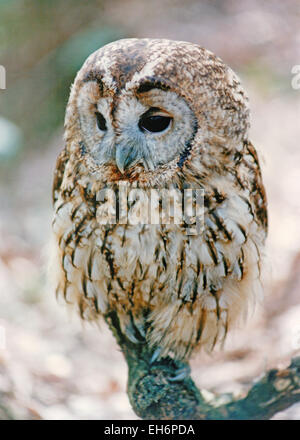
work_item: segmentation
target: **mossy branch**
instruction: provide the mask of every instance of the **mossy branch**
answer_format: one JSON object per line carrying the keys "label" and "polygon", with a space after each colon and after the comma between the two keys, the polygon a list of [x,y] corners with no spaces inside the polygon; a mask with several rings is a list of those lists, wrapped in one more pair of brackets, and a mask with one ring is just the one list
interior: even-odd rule
{"label": "mossy branch", "polygon": [[129,368],[127,393],[133,409],[137,415],[143,419],[178,420],[236,420],[241,419],[248,420],[269,419],[278,412],[283,410],[300,401],[300,357],[293,359],[289,367],[283,370],[270,370],[263,377],[256,381],[249,391],[246,397],[237,400],[233,398],[229,401],[226,394],[226,404],[220,404],[224,399],[220,396],[208,401],[197,387],[189,375],[180,381],[173,381],[179,368],[182,368],[182,363],[177,362],[170,358],[166,358],[151,364],[150,360],[153,354],[146,344],[133,344],[124,337],[118,324],[117,316],[112,312],[106,320],[123,352]]}

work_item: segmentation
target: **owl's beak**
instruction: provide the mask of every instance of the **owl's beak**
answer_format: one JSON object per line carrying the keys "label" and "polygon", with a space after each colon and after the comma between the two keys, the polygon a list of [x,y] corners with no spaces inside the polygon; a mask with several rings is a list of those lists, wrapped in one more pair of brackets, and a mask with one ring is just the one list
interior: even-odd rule
{"label": "owl's beak", "polygon": [[117,146],[116,144],[116,164],[121,173],[123,174],[125,170],[129,168],[135,164],[139,159],[138,154],[134,145],[127,144],[123,145],[118,144]]}

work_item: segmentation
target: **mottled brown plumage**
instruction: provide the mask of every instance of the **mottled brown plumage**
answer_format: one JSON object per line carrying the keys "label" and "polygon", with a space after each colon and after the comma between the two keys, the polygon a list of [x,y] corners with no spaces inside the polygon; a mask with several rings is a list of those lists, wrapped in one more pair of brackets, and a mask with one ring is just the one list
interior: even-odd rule
{"label": "mottled brown plumage", "polygon": [[[127,338],[136,343],[148,342],[151,347],[161,349],[161,356],[169,355],[179,359],[188,358],[196,346],[212,349],[218,340],[223,341],[228,330],[260,294],[260,267],[267,226],[266,200],[256,151],[248,138],[249,114],[246,96],[236,75],[218,58],[210,52],[194,44],[164,40],[128,39],[112,43],[100,49],[89,57],[78,74],[72,88],[66,113],[65,130],[65,146],[57,161],[53,188],[55,252],[57,292],[69,302],[77,305],[83,319],[96,320],[113,310],[117,310],[120,326]],[[149,193],[151,188],[204,189],[204,231],[198,235],[186,235],[186,223],[176,224],[100,224],[103,202],[97,195],[104,187],[119,191],[119,181],[127,182],[128,188],[142,188]],[[141,120],[150,110],[157,116],[171,119],[170,125],[159,133],[150,133],[140,128]],[[140,201],[129,205],[129,213],[139,213]]]}

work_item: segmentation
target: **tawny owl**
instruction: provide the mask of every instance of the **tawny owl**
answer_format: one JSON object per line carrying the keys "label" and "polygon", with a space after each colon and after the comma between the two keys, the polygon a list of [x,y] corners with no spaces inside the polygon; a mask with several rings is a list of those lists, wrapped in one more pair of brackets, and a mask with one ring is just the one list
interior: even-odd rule
{"label": "tawny owl", "polygon": [[[266,200],[257,154],[248,137],[249,121],[248,100],[235,73],[211,52],[191,43],[154,39],[124,39],[107,45],[90,55],[77,75],[72,87],[65,120],[65,146],[57,161],[53,191],[55,213],[53,227],[56,242],[57,290],[67,301],[76,305],[83,319],[97,320],[115,310],[117,314],[120,328],[131,342],[147,344],[162,357],[167,355],[177,359],[187,359],[196,347],[213,348],[217,341],[223,341],[227,332],[260,294],[260,267],[267,226]],[[189,226],[184,219],[180,222],[125,222],[118,213],[110,213],[102,189],[109,189],[116,195],[115,200],[118,206],[120,191],[126,187],[126,191],[135,188],[149,193],[151,189],[175,190],[183,193],[186,188],[198,189],[203,196],[203,224],[200,233],[186,233]],[[128,214],[142,217],[145,210],[140,197],[126,199]],[[153,209],[161,209],[161,201]],[[192,208],[196,202],[192,194]]]}

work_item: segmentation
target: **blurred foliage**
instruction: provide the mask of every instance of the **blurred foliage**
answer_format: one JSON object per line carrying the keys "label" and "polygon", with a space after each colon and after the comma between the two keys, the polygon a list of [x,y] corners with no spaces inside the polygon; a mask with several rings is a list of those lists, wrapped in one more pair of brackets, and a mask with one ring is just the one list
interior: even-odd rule
{"label": "blurred foliage", "polygon": [[0,161],[4,161],[7,162],[13,160],[17,155],[22,144],[22,136],[19,128],[14,124],[6,119],[0,117],[0,134],[1,132],[0,141]]}
{"label": "blurred foliage", "polygon": [[[49,249],[45,246],[51,230],[51,183],[56,154],[61,145],[61,128],[70,87],[78,68],[91,52],[109,41],[127,36],[168,38],[195,42],[211,50],[218,55],[240,75],[249,94],[252,117],[251,138],[261,151],[261,162],[269,203],[270,227],[266,257],[266,278],[270,277],[263,314],[250,322],[246,328],[233,334],[222,352],[207,356],[203,353],[193,360],[193,376],[207,398],[212,398],[211,391],[221,394],[233,391],[235,396],[246,395],[250,380],[271,367],[287,365],[293,349],[298,351],[300,271],[299,186],[300,154],[299,143],[300,91],[291,87],[291,67],[300,63],[299,0],[263,0],[106,0],[0,0],[0,63],[7,69],[7,90],[0,90],[0,327],[6,330],[8,350],[0,351],[0,418],[39,419],[134,419],[126,394],[127,367],[106,326],[102,325],[101,334],[89,325],[83,330],[76,318],[69,320],[63,307],[58,306],[50,286],[46,283],[42,261],[47,260]],[[300,403],[288,411],[278,414],[277,418],[300,419]]]}
{"label": "blurred foliage", "polygon": [[[103,2],[99,0],[92,0],[85,2],[78,0],[12,0],[8,1],[0,0],[0,64],[5,66],[7,73],[7,90],[1,91],[0,116],[15,123],[24,134],[24,148],[43,148],[53,133],[63,122],[65,109],[71,84],[79,68],[90,53],[113,40],[124,37],[124,32],[108,23],[104,23],[101,17]],[[7,152],[8,145],[2,147]]]}
{"label": "blurred foliage", "polygon": [[239,70],[240,75],[245,78],[255,83],[255,87],[258,92],[262,96],[266,98],[270,98],[278,93],[291,94],[294,92],[290,84],[289,78],[286,73],[281,72],[271,68],[269,64],[260,59],[255,59],[243,65]]}

